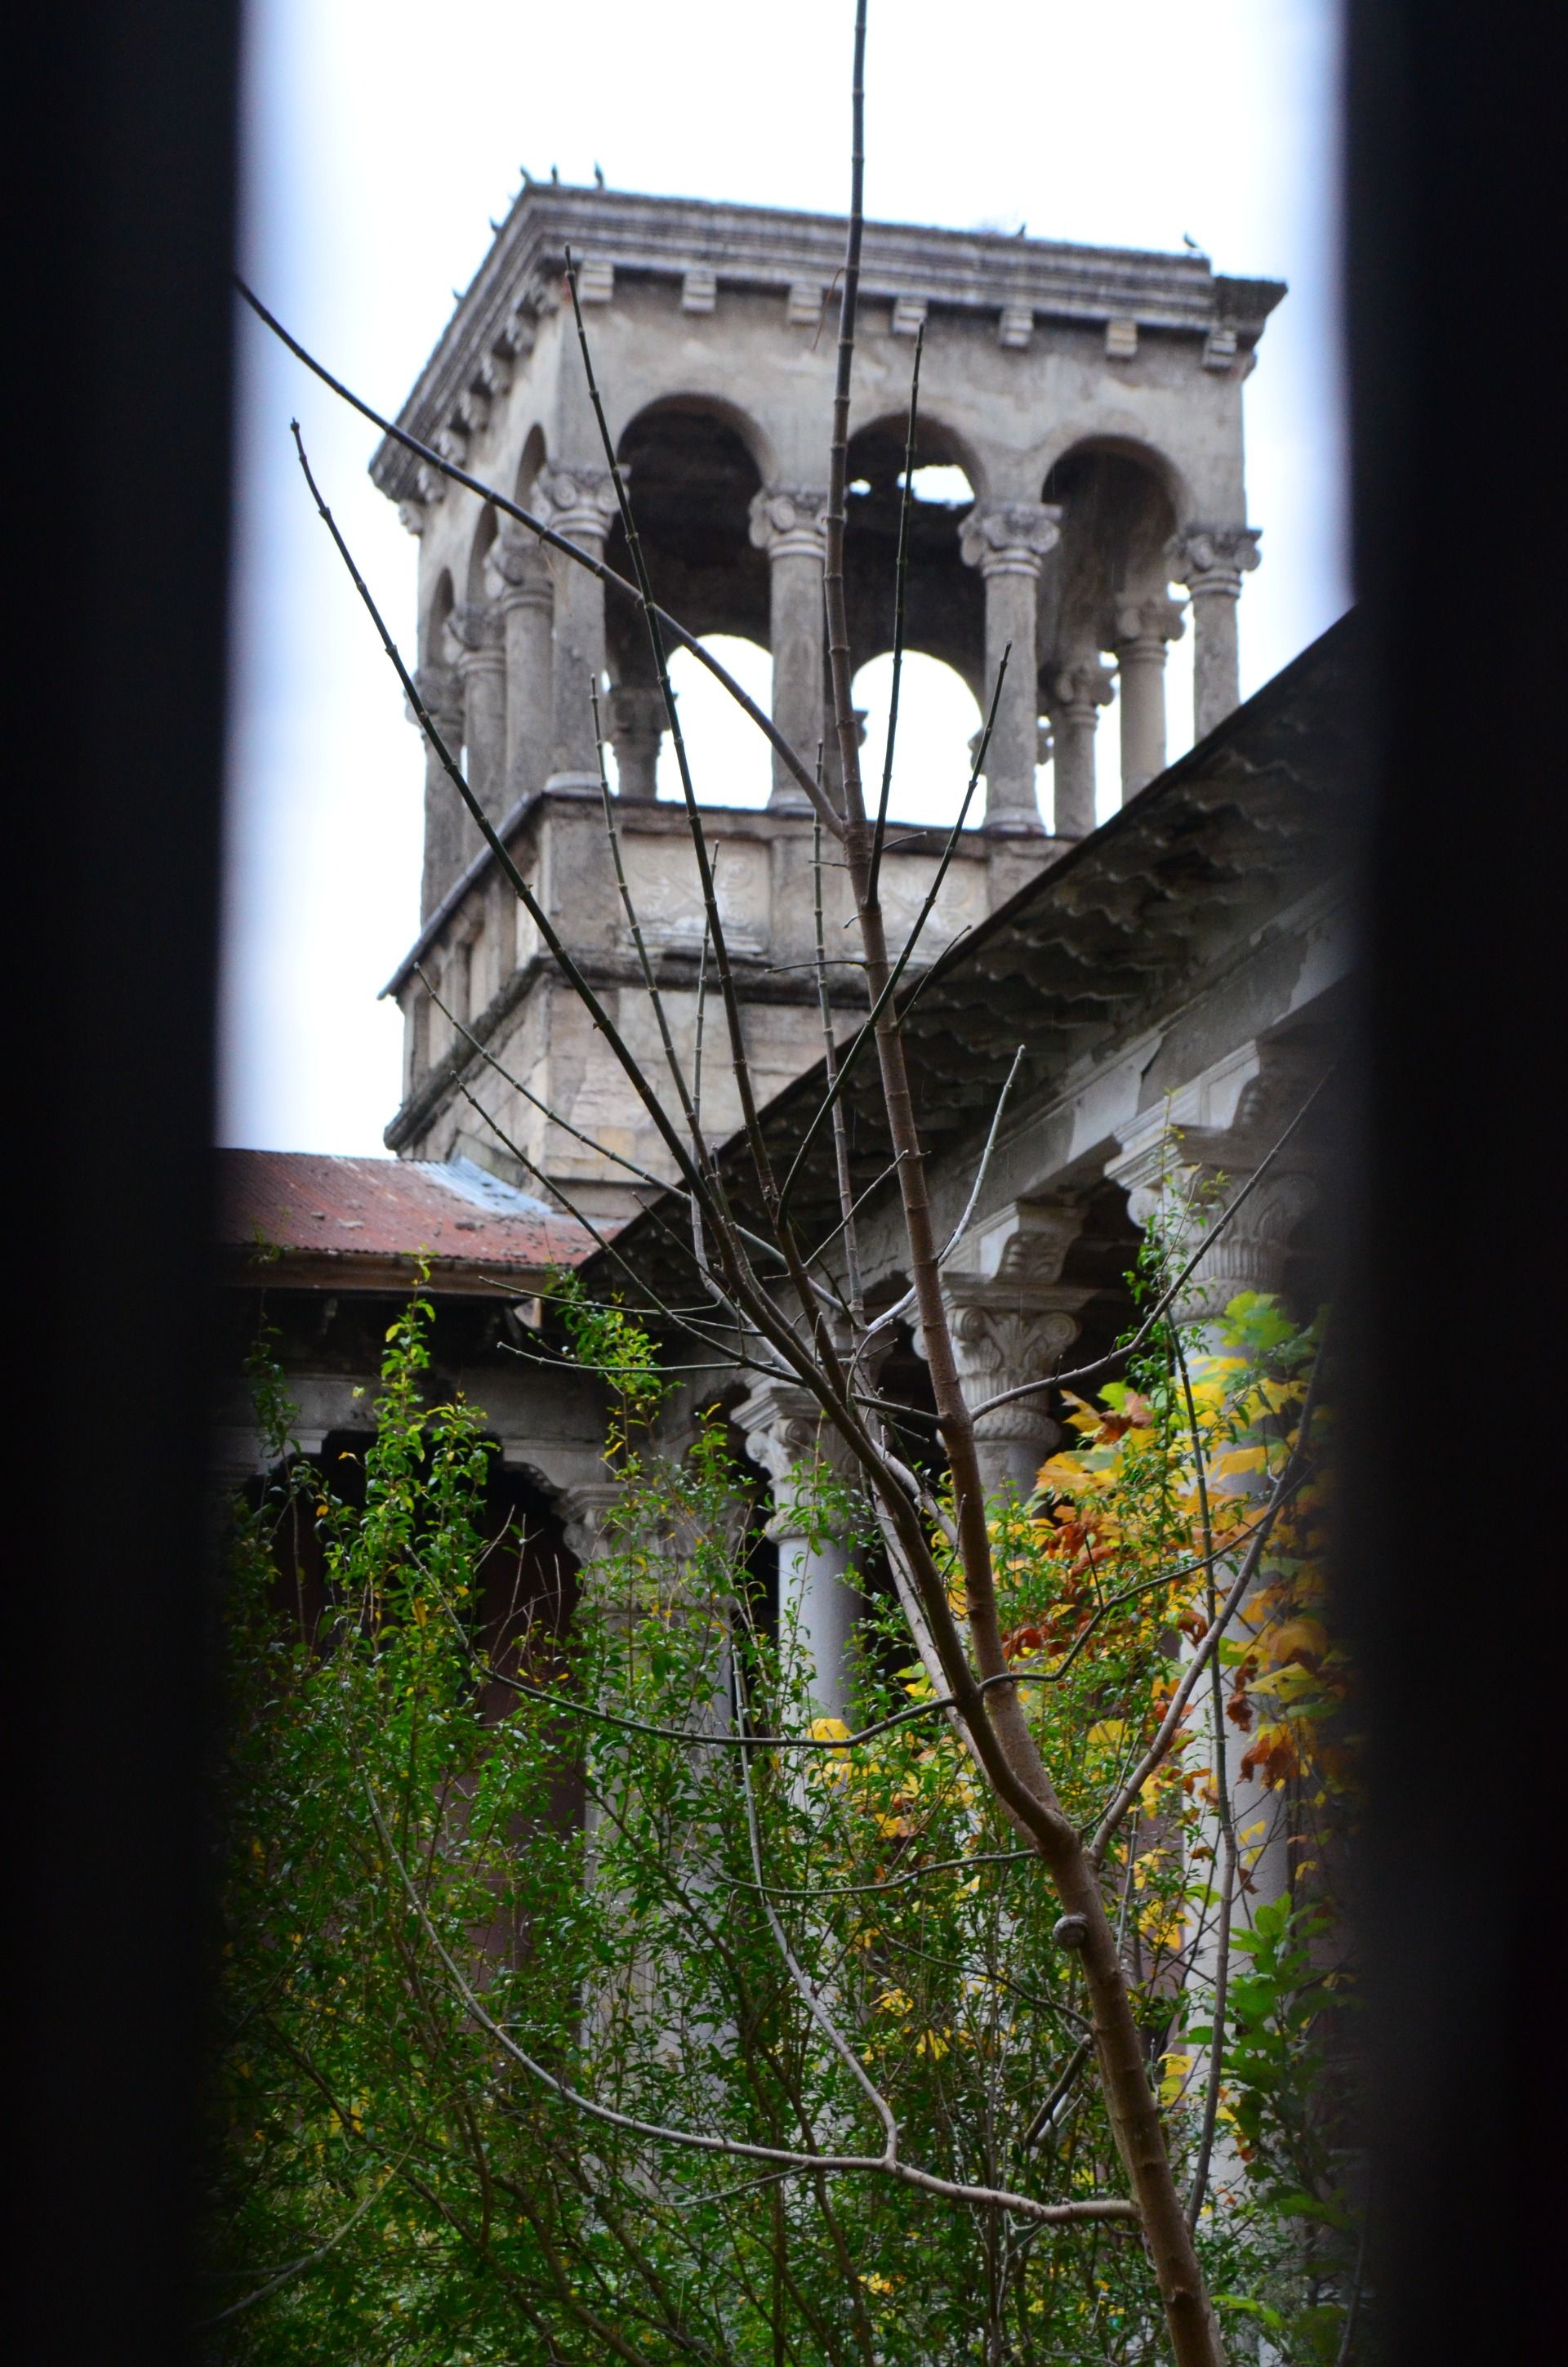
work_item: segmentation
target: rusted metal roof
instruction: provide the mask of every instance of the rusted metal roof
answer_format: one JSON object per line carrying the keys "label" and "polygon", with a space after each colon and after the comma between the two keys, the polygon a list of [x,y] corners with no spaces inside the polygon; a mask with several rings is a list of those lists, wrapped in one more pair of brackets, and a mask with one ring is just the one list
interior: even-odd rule
{"label": "rusted metal roof", "polygon": [[361,1289],[407,1286],[414,1259],[429,1261],[433,1288],[489,1295],[497,1282],[517,1283],[557,1267],[576,1265],[594,1245],[586,1229],[464,1159],[445,1164],[378,1158],[225,1149],[220,1157],[220,1244],[231,1280],[243,1274],[298,1286]]}

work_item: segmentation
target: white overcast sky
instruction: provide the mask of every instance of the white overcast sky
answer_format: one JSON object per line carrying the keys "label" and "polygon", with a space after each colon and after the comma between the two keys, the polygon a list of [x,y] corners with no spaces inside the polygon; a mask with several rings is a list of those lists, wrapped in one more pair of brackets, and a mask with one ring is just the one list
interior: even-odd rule
{"label": "white overcast sky", "polygon": [[[743,7],[727,0],[471,0],[440,10],[408,0],[250,0],[245,101],[244,265],[264,297],[333,368],[390,411],[407,391],[528,169],[585,183],[597,161],[619,187],[834,211],[845,202],[851,0]],[[1337,279],[1337,5],[1320,0],[871,0],[867,210],[877,217],[961,227],[1026,224],[1035,236],[1177,250],[1189,233],[1224,272],[1288,280],[1247,390],[1250,519],[1264,529],[1264,561],[1241,602],[1243,691],[1257,688],[1348,605]],[[242,324],[221,1139],[260,1147],[374,1152],[399,1098],[400,1021],[377,996],[417,925],[423,761],[398,690],[299,481],[288,427],[298,413],[322,486],[398,633],[412,647],[416,548],[365,475],[375,435],[310,379],[248,317]],[[900,800],[906,811],[940,808],[946,770]],[[1171,753],[1190,741],[1190,718],[1177,668]],[[939,693],[928,733],[910,732],[909,746],[942,738]]]}

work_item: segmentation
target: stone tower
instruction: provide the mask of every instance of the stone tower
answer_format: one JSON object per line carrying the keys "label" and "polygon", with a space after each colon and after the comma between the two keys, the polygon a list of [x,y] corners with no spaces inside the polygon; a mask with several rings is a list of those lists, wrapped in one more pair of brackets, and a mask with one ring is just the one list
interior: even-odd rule
{"label": "stone tower", "polygon": [[[1098,710],[1120,695],[1123,797],[1165,764],[1164,659],[1190,595],[1200,739],[1237,703],[1235,604],[1258,541],[1245,515],[1241,388],[1279,285],[1216,277],[1206,260],[894,225],[867,225],[853,394],[845,565],[854,668],[889,648],[912,341],[925,325],[918,464],[961,468],[973,498],[914,504],[906,644],[949,663],[984,704],[1004,647],[1014,649],[988,755],[983,820],[965,835],[921,948],[927,959],[1093,826]],[[570,246],[600,379],[659,600],[696,633],[743,635],[772,651],[773,718],[808,759],[826,737],[821,586],[840,221],[759,209],[526,184],[403,410],[400,424],[626,573],[630,571],[563,290]],[[639,617],[591,578],[389,439],[372,472],[418,540],[421,692],[464,761],[475,792],[582,966],[642,1045],[641,988],[607,853],[588,684],[594,677],[616,764],[624,861],[679,1041],[694,1036],[702,924],[684,811],[653,794],[663,718]],[[633,1171],[669,1172],[657,1138],[434,764],[428,776],[421,936],[389,985],[405,1013],[405,1099],[386,1140],[423,1160],[464,1151],[593,1216],[615,1217],[645,1194]],[[705,815],[760,1096],[782,1087],[822,1048],[813,978],[812,818],[778,760],[765,810],[711,805]],[[890,929],[919,908],[942,844],[935,832],[902,834],[885,875]],[[705,1118],[716,1134],[734,1122],[724,1062],[711,1062]],[[849,971],[834,992],[846,1025],[864,1003]],[[1035,767],[1052,753],[1052,821],[1040,815]],[[844,915],[829,871],[829,930]]]}

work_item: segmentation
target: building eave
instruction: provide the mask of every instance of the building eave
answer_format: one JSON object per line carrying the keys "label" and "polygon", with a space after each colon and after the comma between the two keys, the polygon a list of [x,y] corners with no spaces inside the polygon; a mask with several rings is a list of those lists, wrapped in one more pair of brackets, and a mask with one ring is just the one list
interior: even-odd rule
{"label": "building eave", "polygon": [[[678,278],[696,265],[713,269],[724,288],[782,292],[802,280],[829,288],[841,265],[844,222],[836,216],[561,186],[527,184],[517,198],[397,418],[403,431],[432,445],[499,355],[514,355],[545,288],[563,273],[567,246],[581,260],[604,261],[627,277]],[[939,309],[976,314],[1025,306],[1040,319],[1092,325],[1125,316],[1145,329],[1204,334],[1222,323],[1235,331],[1239,346],[1251,346],[1285,289],[1279,282],[1216,277],[1206,255],[1081,245],[992,233],[877,221],[865,224],[860,291],[866,303],[912,297]],[[372,481],[394,502],[417,498],[419,461],[389,436],[371,459]]]}

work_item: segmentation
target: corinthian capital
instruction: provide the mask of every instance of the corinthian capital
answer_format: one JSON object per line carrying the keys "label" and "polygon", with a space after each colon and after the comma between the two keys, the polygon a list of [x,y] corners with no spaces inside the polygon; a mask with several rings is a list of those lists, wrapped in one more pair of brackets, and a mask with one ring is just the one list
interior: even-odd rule
{"label": "corinthian capital", "polygon": [[[604,538],[619,512],[613,479],[607,470],[586,466],[554,466],[544,470],[535,483],[536,506],[544,522],[569,539]],[[624,466],[621,471],[623,483],[630,473]]]}
{"label": "corinthian capital", "polygon": [[460,604],[453,609],[446,623],[446,635],[459,670],[478,660],[481,664],[492,655],[499,657],[502,644],[502,629],[500,612],[491,602]]}
{"label": "corinthian capital", "polygon": [[503,609],[550,597],[550,586],[542,547],[535,535],[513,524],[502,528],[485,557],[485,587]]}
{"label": "corinthian capital", "polygon": [[1061,1428],[1050,1414],[1046,1390],[991,1409],[994,1401],[1021,1387],[1048,1379],[1080,1332],[1079,1310],[1092,1295],[1092,1285],[1065,1284],[1056,1278],[1067,1248],[1082,1226],[1082,1211],[1047,1212],[1038,1227],[1023,1227],[1005,1244],[995,1273],[949,1274],[942,1284],[958,1377],[974,1422],[983,1479],[988,1490],[1010,1481],[1021,1495],[1031,1492],[1038,1467],[1060,1441]]}
{"label": "corinthian capital", "polygon": [[1043,559],[1060,540],[1061,508],[1052,504],[998,504],[976,506],[964,519],[960,531],[961,554],[966,564],[978,567],[983,576],[1019,572],[1037,579]]}
{"label": "corinthian capital", "polygon": [[1114,695],[1113,673],[1098,659],[1086,657],[1057,667],[1051,680],[1051,710],[1066,721],[1094,723],[1096,708],[1110,704]]}
{"label": "corinthian capital", "polygon": [[1171,547],[1172,579],[1185,583],[1195,595],[1217,594],[1239,597],[1242,573],[1256,569],[1259,561],[1260,530],[1243,525],[1210,525],[1198,523],[1182,529]]}
{"label": "corinthian capital", "polygon": [[[460,737],[464,717],[464,693],[461,678],[456,666],[449,663],[427,663],[416,668],[414,682],[419,697],[445,739],[455,730]],[[412,708],[407,708],[410,719],[417,722]]]}
{"label": "corinthian capital", "polygon": [[770,561],[794,556],[808,556],[820,561],[825,555],[827,493],[812,489],[764,489],[753,496],[750,508],[750,538],[755,547],[765,551]]}
{"label": "corinthian capital", "polygon": [[1151,656],[1163,658],[1165,644],[1184,636],[1183,605],[1161,593],[1144,597],[1119,600],[1116,606],[1114,647],[1120,656]]}
{"label": "corinthian capital", "polygon": [[745,1438],[749,1457],[767,1473],[773,1488],[776,1511],[768,1527],[774,1535],[796,1535],[801,1524],[795,1499],[818,1466],[825,1466],[841,1478],[853,1477],[855,1458],[825,1419],[817,1399],[800,1385],[783,1379],[765,1379],[734,1409],[732,1418]]}

